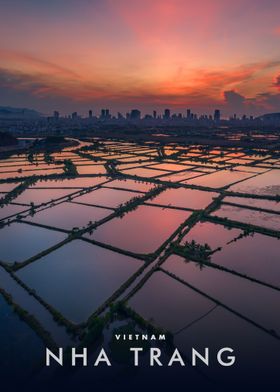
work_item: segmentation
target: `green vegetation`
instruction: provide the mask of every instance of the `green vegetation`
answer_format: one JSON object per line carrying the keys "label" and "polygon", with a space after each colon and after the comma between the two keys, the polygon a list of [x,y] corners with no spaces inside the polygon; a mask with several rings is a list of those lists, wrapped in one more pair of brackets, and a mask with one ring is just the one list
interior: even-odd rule
{"label": "green vegetation", "polygon": [[185,256],[185,258],[204,260],[210,260],[211,255],[213,252],[211,248],[207,243],[203,245],[202,245],[198,243],[194,240],[190,242],[186,241],[181,247],[182,252]]}
{"label": "green vegetation", "polygon": [[80,330],[79,326],[75,325],[71,322],[66,319],[63,315],[46,302],[37,294],[35,290],[32,289],[28,286],[13,273],[11,267],[2,262],[0,262],[1,266],[6,269],[6,270],[14,280],[32,296],[42,305],[52,314],[54,320],[60,325],[64,325],[69,333],[73,334],[74,335],[79,335],[80,331]]}
{"label": "green vegetation", "polygon": [[34,153],[30,152],[27,156],[27,160],[32,164],[34,161]]}
{"label": "green vegetation", "polygon": [[[236,312],[207,294],[200,291],[175,275],[164,271],[163,263],[173,254],[181,256],[188,262],[194,262],[201,268],[214,268],[277,291],[279,287],[211,262],[211,255],[220,248],[212,250],[208,244],[200,244],[195,241],[183,241],[186,235],[198,222],[211,222],[222,225],[227,228],[237,228],[244,231],[227,243],[237,241],[256,232],[280,239],[280,230],[273,230],[214,216],[211,214],[220,208],[224,198],[230,196],[275,201],[280,201],[279,194],[270,195],[246,194],[230,191],[231,183],[214,190],[212,186],[194,185],[191,181],[177,182],[165,181],[164,177],[154,178],[138,175],[130,175],[125,172],[127,167],[138,168],[141,161],[141,167],[153,169],[157,162],[186,164],[186,174],[190,169],[190,160],[193,171],[197,172],[197,176],[206,176],[216,168],[216,172],[226,169],[235,172],[240,164],[229,164],[233,153],[240,153],[241,149],[223,148],[213,154],[211,144],[194,146],[185,144],[180,145],[161,142],[147,142],[143,136],[142,142],[131,146],[123,144],[119,140],[107,142],[101,138],[97,140],[87,139],[93,144],[83,146],[61,154],[61,159],[53,159],[52,152],[59,151],[73,142],[63,137],[51,136],[36,142],[34,147],[27,150],[25,158],[31,163],[40,166],[42,160],[38,157],[43,154],[45,163],[55,168],[59,165],[64,166],[64,172],[59,174],[47,174],[47,171],[38,171],[38,175],[19,178],[16,173],[6,179],[1,179],[0,183],[11,183],[15,185],[13,190],[3,195],[0,201],[0,207],[7,205],[34,183],[47,180],[58,181],[65,180],[67,189],[67,180],[74,178],[104,178],[104,182],[111,180],[133,180],[141,184],[150,184],[154,186],[151,190],[145,191],[150,187],[139,187],[140,192],[133,198],[115,208],[108,209],[108,216],[100,220],[90,214],[83,227],[76,227],[71,230],[65,230],[46,225],[46,229],[64,232],[67,239],[22,262],[9,265],[0,262],[1,266],[11,274],[12,278],[50,312],[57,324],[64,325],[69,333],[80,339],[80,346],[93,348],[102,341],[105,331],[115,321],[124,323],[121,327],[115,328],[113,333],[136,333],[140,330],[149,333],[165,333],[171,346],[173,339],[171,334],[156,327],[127,306],[128,299],[141,289],[156,271],[163,271],[171,278],[179,281],[198,293],[256,326],[249,318]],[[143,265],[121,285],[99,306],[88,320],[78,325],[73,324],[18,278],[15,272],[71,241],[80,239],[115,252],[143,260]],[[107,244],[99,243],[93,239],[81,238],[86,233],[92,233],[95,229],[114,218],[120,218],[141,206],[150,203],[162,210],[162,206],[152,202],[155,197],[169,188],[183,188],[211,192],[215,191],[217,195],[208,206],[200,210],[193,210],[191,214],[160,246],[154,253],[144,255],[136,254]],[[65,159],[68,153],[96,162],[101,162],[108,173],[103,175],[79,175],[78,171],[79,159],[75,165],[71,159]],[[254,161],[248,163],[245,159],[242,165],[247,167],[262,168],[272,170],[276,167],[273,162],[264,163],[268,158],[268,150],[242,149]],[[50,337],[32,316],[13,303],[12,298],[4,293],[16,311],[49,345],[53,344]],[[75,197],[88,193],[103,187],[103,183],[96,186],[86,187],[81,190],[70,190],[67,196],[42,203],[39,207],[49,208],[64,201],[75,202]],[[112,339],[109,345],[114,361],[125,363],[130,360],[127,355],[129,343],[119,345]],[[6,221],[0,221],[0,227],[22,221],[27,217],[36,213],[38,206],[30,202],[28,212],[19,214]],[[280,149],[269,152],[271,161],[280,160]],[[117,190],[130,190],[129,186],[121,185]],[[118,158],[121,154],[125,155],[129,154],[129,159]],[[27,174],[24,167],[20,168],[21,175]],[[248,207],[255,211],[262,211],[260,208]],[[216,158],[226,158],[225,162],[214,159]],[[252,177],[262,175],[259,173],[252,173]],[[102,200],[100,208],[106,208]],[[269,330],[257,325],[261,329],[267,332]],[[176,135],[184,132],[177,129]],[[132,131],[131,138],[135,137],[136,133]],[[28,221],[35,226],[41,224]],[[169,205],[165,208],[178,208]],[[192,130],[187,130],[191,136]]]}
{"label": "green vegetation", "polygon": [[111,305],[110,310],[111,316],[114,315],[118,315],[118,317],[120,317],[127,318],[132,320],[147,333],[151,335],[154,334],[156,335],[161,334],[165,334],[166,339],[166,343],[169,345],[173,345],[173,337],[171,333],[160,328],[158,328],[154,326],[149,322],[143,318],[137,313],[132,309],[125,304],[122,300]]}
{"label": "green vegetation", "polygon": [[163,185],[164,186],[158,186],[153,188],[143,196],[138,196],[134,197],[125,203],[120,205],[115,211],[116,216],[121,217],[121,218],[127,213],[134,210],[145,201],[147,200],[151,200],[161,193],[167,189],[167,187]]}
{"label": "green vegetation", "polygon": [[51,349],[56,349],[57,347],[56,343],[53,340],[50,334],[43,327],[37,320],[34,316],[30,314],[25,310],[15,303],[14,302],[12,296],[7,293],[4,289],[0,288],[0,293],[5,299],[8,304],[11,305],[15,313],[19,316],[21,320],[25,321],[36,333],[43,341],[45,345]]}
{"label": "green vegetation", "polygon": [[5,195],[1,200],[0,198],[0,207],[3,207],[4,205],[8,205],[12,200],[16,198],[28,188],[28,187],[36,182],[36,178],[33,176],[26,179],[23,181],[11,191]]}
{"label": "green vegetation", "polygon": [[64,171],[66,176],[77,176],[78,174],[77,168],[76,167],[74,163],[69,159],[66,159],[62,162],[64,162]]}
{"label": "green vegetation", "polygon": [[80,346],[83,347],[90,347],[94,344],[100,339],[102,338],[103,334],[103,330],[105,326],[105,322],[106,322],[105,318],[96,317],[92,317],[87,323],[87,327],[81,338],[81,342]]}
{"label": "green vegetation", "polygon": [[50,153],[47,151],[45,152],[44,153],[44,160],[47,164],[51,164],[54,163],[54,160]]}

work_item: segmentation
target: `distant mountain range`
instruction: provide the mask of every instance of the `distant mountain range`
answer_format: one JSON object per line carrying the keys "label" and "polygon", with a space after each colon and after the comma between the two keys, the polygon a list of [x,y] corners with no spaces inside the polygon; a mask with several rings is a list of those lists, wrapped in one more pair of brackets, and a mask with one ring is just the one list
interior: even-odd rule
{"label": "distant mountain range", "polygon": [[25,108],[20,108],[8,107],[0,106],[0,118],[25,118],[36,117],[40,117],[41,115],[40,113],[34,110]]}
{"label": "distant mountain range", "polygon": [[275,112],[277,113],[268,113],[258,117],[259,118],[264,120],[273,121],[278,121],[276,120],[280,121],[280,112]]}

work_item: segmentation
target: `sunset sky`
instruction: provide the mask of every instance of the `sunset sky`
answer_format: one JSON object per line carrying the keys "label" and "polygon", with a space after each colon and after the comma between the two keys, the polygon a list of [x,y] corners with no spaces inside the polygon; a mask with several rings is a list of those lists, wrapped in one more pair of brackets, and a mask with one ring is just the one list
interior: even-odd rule
{"label": "sunset sky", "polygon": [[113,113],[137,108],[150,113],[153,109],[162,110],[166,107],[178,112],[185,112],[188,107],[199,113],[208,112],[220,107],[224,115],[236,113],[256,114],[280,110],[280,0],[50,0],[46,1],[30,0],[0,0],[0,106],[31,107],[47,115],[57,108],[62,114],[76,110],[83,114],[92,109],[96,113],[103,107],[111,108]]}

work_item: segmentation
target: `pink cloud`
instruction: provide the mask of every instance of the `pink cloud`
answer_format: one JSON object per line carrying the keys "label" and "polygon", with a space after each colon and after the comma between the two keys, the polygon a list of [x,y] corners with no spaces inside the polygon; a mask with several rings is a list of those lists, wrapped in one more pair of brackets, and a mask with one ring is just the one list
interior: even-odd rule
{"label": "pink cloud", "polygon": [[[184,0],[143,0],[140,2],[121,0],[117,2],[109,0],[110,6],[114,8],[117,15],[125,24],[142,44],[146,46],[151,45],[156,50],[167,45],[172,49],[172,45],[177,45],[178,41],[182,43],[186,43],[184,34],[181,34],[181,29],[195,29],[198,35],[211,33],[212,27],[219,16],[222,8],[220,1],[214,1],[206,0],[202,3],[199,2],[195,3]],[[188,40],[189,44],[193,39],[190,35]]]}
{"label": "pink cloud", "polygon": [[280,75],[277,75],[275,80],[273,84],[273,86],[279,89],[280,91]]}

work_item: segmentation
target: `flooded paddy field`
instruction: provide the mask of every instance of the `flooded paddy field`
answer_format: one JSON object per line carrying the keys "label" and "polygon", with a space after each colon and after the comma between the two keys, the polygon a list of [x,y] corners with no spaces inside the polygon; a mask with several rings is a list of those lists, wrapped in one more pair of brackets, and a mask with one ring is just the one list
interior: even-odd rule
{"label": "flooded paddy field", "polygon": [[155,184],[151,183],[146,183],[141,181],[137,181],[128,179],[120,179],[116,180],[113,180],[107,183],[104,187],[120,188],[121,189],[136,191],[141,192],[146,192],[153,188]]}
{"label": "flooded paddy field", "polygon": [[[228,307],[236,311],[268,329],[273,329],[276,333],[280,331],[280,321],[276,313],[271,310],[269,304],[279,302],[280,292],[271,289],[239,277],[232,274],[209,267],[201,269],[193,262],[188,262],[181,258],[172,256],[163,264],[162,268],[174,274],[194,287],[206,293],[214,299],[227,304]],[[252,299],[256,299],[256,304],[262,301],[264,306],[252,306]]]}
{"label": "flooded paddy field", "polygon": [[[240,365],[251,360],[253,371],[260,372],[259,364],[252,352],[262,355],[269,355],[276,360],[279,351],[280,329],[278,311],[280,296],[280,188],[279,151],[215,146],[163,144],[154,141],[139,143],[100,139],[79,140],[79,145],[48,154],[42,153],[23,153],[0,159],[0,288],[12,296],[13,304],[33,315],[56,343],[64,346],[76,344],[89,332],[90,320],[104,320],[118,302],[131,311],[136,325],[142,318],[147,325],[171,332],[176,346],[186,355],[190,346],[217,348],[222,345],[235,347],[240,354]],[[1,331],[12,337],[22,330],[23,341],[31,347],[37,345],[39,353],[43,340],[41,335],[11,312],[11,307],[0,293]],[[214,375],[220,378],[220,372],[215,370]],[[9,347],[3,342],[6,351]]]}
{"label": "flooded paddy field", "polygon": [[76,190],[56,188],[57,189],[51,189],[45,188],[47,189],[37,188],[29,188],[31,189],[26,189],[24,193],[22,193],[17,197],[14,200],[14,202],[22,204],[29,205],[33,202],[35,206],[36,205],[46,204],[59,199],[65,198],[65,197],[77,192]]}
{"label": "flooded paddy field", "polygon": [[[64,326],[57,323],[54,319],[52,314],[33,296],[28,293],[26,289],[21,286],[10,274],[2,268],[0,268],[1,287],[6,293],[12,297],[13,303],[20,307],[22,310],[27,312],[31,315],[33,315],[43,328],[51,334],[53,340],[59,345],[66,347],[70,344],[74,343],[73,339],[66,330]],[[24,323],[23,319],[21,322]]]}
{"label": "flooded paddy field", "polygon": [[9,377],[14,377],[14,370],[18,368],[17,377],[22,380],[27,379],[31,375],[34,368],[38,362],[43,361],[44,353],[44,349],[43,344],[33,330],[21,320],[19,316],[14,313],[12,306],[7,303],[4,298],[0,294],[0,336],[1,352],[5,360],[0,360],[1,368],[0,373],[2,381],[9,379]]}
{"label": "flooded paddy field", "polygon": [[[190,212],[184,211],[185,212],[168,209],[163,209],[158,207],[148,206],[139,206],[136,211],[132,211],[121,218],[117,217],[104,224],[91,233],[85,234],[85,237],[91,239],[133,252],[138,253],[151,253],[156,251],[172,234],[178,227],[181,224],[190,216]],[[168,225],[164,224],[168,220]]]}
{"label": "flooded paddy field", "polygon": [[252,174],[245,172],[225,170],[221,170],[210,174],[209,175],[191,179],[190,180],[186,182],[193,185],[197,185],[210,187],[215,188],[219,188],[230,185],[230,184],[241,181],[248,178],[252,176]]}
{"label": "flooded paddy field", "polygon": [[223,201],[225,203],[237,204],[238,205],[247,206],[256,208],[263,209],[280,212],[280,202],[271,200],[259,199],[250,198],[244,197],[225,197]]}
{"label": "flooded paddy field", "polygon": [[[22,223],[15,222],[9,225],[8,225],[1,229],[0,244],[0,260],[8,263],[19,262],[23,261],[50,247],[63,240],[66,236],[65,234],[35,226]],[[15,240],[16,246],[10,246]]]}
{"label": "flooded paddy field", "polygon": [[275,214],[272,212],[265,212],[257,210],[253,210],[248,208],[236,206],[222,204],[221,208],[213,213],[214,216],[216,216],[248,224],[259,226],[266,228],[275,230],[280,231],[280,214]]}
{"label": "flooded paddy field", "polygon": [[20,278],[56,308],[65,316],[75,323],[86,321],[89,316],[122,284],[142,265],[142,261],[99,247],[95,246],[83,241],[78,240],[70,243],[64,246],[22,269],[17,273]]}
{"label": "flooded paddy field", "polygon": [[21,214],[21,213],[29,211],[29,207],[25,205],[11,203],[7,205],[2,205],[0,208],[0,221],[15,216],[13,215]]}
{"label": "flooded paddy field", "polygon": [[254,177],[238,184],[233,185],[230,190],[234,192],[247,193],[266,195],[273,195],[271,196],[279,195],[280,191],[280,170],[276,169],[262,174],[261,176]]}
{"label": "flooded paddy field", "polygon": [[116,207],[119,205],[127,202],[134,197],[137,196],[137,193],[130,191],[121,190],[108,188],[100,188],[81,196],[76,197],[72,200],[75,202],[84,203],[91,205],[93,204],[96,205],[100,205],[106,207]]}
{"label": "flooded paddy field", "polygon": [[[174,333],[200,315],[211,309],[212,305],[211,301],[208,300],[199,295],[192,290],[182,285],[162,272],[155,272],[146,284],[130,299],[128,303],[132,308],[146,319],[151,321],[154,325],[159,326]],[[189,309],[186,313],[185,309]]]}
{"label": "flooded paddy field", "polygon": [[91,206],[69,202],[64,202],[55,206],[39,210],[34,214],[30,215],[25,218],[25,221],[33,223],[37,223],[51,227],[65,229],[70,231],[74,228],[87,226],[91,222],[96,222],[102,219],[111,214],[112,211],[108,209]]}
{"label": "flooded paddy field", "polygon": [[217,194],[212,192],[207,192],[196,190],[180,188],[178,189],[169,189],[164,192],[155,198],[153,199],[153,203],[161,205],[168,205],[176,207],[186,208],[193,209],[202,209],[208,206],[212,202],[213,198],[217,196]]}
{"label": "flooded paddy field", "polygon": [[194,241],[202,245],[207,243],[213,250],[226,245],[229,241],[233,240],[239,236],[242,232],[241,230],[233,228],[224,227],[223,225],[215,224],[208,222],[198,222],[186,235],[181,242],[187,241],[189,242]]}
{"label": "flooded paddy field", "polygon": [[30,188],[75,188],[80,189],[92,187],[96,186],[103,183],[107,180],[105,177],[92,177],[86,177],[84,178],[66,179],[44,180],[38,181],[33,185],[30,186]]}

